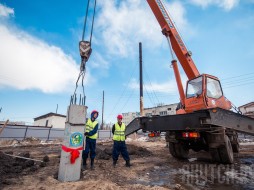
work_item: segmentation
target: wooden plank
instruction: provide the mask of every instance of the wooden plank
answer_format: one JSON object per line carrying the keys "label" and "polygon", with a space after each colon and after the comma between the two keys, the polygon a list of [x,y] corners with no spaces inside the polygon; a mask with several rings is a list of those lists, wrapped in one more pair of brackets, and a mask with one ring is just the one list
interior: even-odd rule
{"label": "wooden plank", "polygon": [[7,125],[9,121],[8,118],[7,120],[4,124],[2,128],[0,130],[0,136],[1,134],[2,133],[4,129]]}

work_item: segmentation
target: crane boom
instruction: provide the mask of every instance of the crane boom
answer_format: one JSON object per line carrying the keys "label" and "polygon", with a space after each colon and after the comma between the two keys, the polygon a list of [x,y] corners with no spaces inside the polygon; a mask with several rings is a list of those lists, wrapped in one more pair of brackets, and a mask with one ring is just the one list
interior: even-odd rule
{"label": "crane boom", "polygon": [[[224,95],[218,78],[214,76],[206,74],[200,74],[194,62],[191,57],[191,52],[187,50],[187,49],[176,28],[169,14],[166,10],[163,0],[147,0],[147,1],[162,29],[162,33],[165,35],[170,46],[171,51],[172,55],[172,63],[179,92],[180,100],[179,109],[177,109],[177,114],[191,113],[191,112],[203,109],[215,108],[217,107],[228,110],[231,109],[231,102],[226,99]],[[174,58],[172,48],[175,53],[184,71],[188,78],[186,86],[186,94],[184,92],[180,75],[177,65],[177,62]]]}
{"label": "crane boom", "polygon": [[162,29],[163,34],[168,38],[169,37],[174,51],[186,74],[189,80],[197,77],[200,75],[198,70],[195,65],[193,60],[192,60],[191,56],[181,38],[171,19],[164,6],[161,0],[147,0],[148,3],[159,23]]}

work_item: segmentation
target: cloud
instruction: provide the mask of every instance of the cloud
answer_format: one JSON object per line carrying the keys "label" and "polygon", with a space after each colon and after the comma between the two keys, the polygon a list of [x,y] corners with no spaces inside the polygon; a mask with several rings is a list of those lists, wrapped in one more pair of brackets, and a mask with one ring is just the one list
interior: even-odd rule
{"label": "cloud", "polygon": [[[156,81],[150,81],[149,79],[149,83],[144,83],[144,88],[149,92],[161,93],[174,94],[178,94],[178,89],[177,84],[175,78],[176,77],[171,78],[168,80],[163,82],[163,81],[158,82]],[[128,86],[130,89],[139,90],[140,88],[140,82],[135,79],[131,79],[130,84],[129,82]],[[181,73],[181,79],[184,91],[185,91],[186,87],[186,81],[188,81],[188,80],[187,76],[183,73]],[[172,75],[174,76],[173,72],[173,68],[170,72],[172,72]]]}
{"label": "cloud", "polygon": [[189,34],[188,23],[187,19],[185,15],[186,15],[186,11],[183,5],[183,4],[178,1],[175,1],[171,3],[167,3],[166,1],[166,8],[172,18],[175,23],[174,23],[180,30],[181,31],[186,31],[188,28],[188,32]]}
{"label": "cloud", "polygon": [[204,8],[205,8],[211,5],[215,5],[221,7],[227,11],[228,11],[232,9],[238,5],[239,1],[240,0],[190,0],[191,2],[192,3],[196,5],[201,6]]}
{"label": "cloud", "polygon": [[101,54],[100,54],[97,52],[93,52],[92,58],[88,63],[91,67],[92,68],[105,70],[106,68],[106,70],[109,69],[109,62],[102,57]]}
{"label": "cloud", "polygon": [[[144,46],[153,50],[160,46],[165,39],[161,32],[161,29],[152,11],[148,5],[148,3],[143,0],[128,0],[124,1],[99,1],[99,5],[98,16],[96,19],[95,32],[96,30],[96,41],[105,46],[104,50],[111,55],[115,55],[123,57],[127,57],[135,53],[136,47],[138,42],[142,41]],[[177,23],[180,30],[181,30],[187,25],[187,21],[185,17],[185,10],[180,2],[174,2],[171,4],[165,4],[172,9],[171,13]]]}
{"label": "cloud", "polygon": [[[169,93],[171,94],[178,93],[178,90],[175,79],[172,79],[163,83],[159,82],[152,82],[148,84],[144,84],[144,88],[149,92],[162,93]],[[135,79],[132,79],[128,87],[131,89],[139,90],[140,88],[139,83],[140,82]],[[181,81],[186,81],[186,77],[184,76],[182,76],[180,77],[185,80],[183,80]],[[185,90],[185,82],[183,82],[183,87]]]}
{"label": "cloud", "polygon": [[[87,66],[91,71],[96,73],[97,77],[99,76],[100,77],[104,77],[108,76],[109,66],[110,68],[110,64],[99,52],[95,52],[95,50],[92,54],[92,55],[88,63],[87,62]],[[95,77],[93,80],[94,83],[95,79]]]}
{"label": "cloud", "polygon": [[[71,56],[65,54],[61,48],[49,44],[13,26],[0,24],[0,50],[1,54],[0,59],[0,88],[7,87],[15,88],[20,90],[35,89],[42,91],[45,93],[54,93],[58,92],[74,90],[75,82],[79,73],[79,69],[76,63]],[[89,80],[89,74],[88,72],[86,79]]]}
{"label": "cloud", "polygon": [[14,9],[12,8],[8,8],[10,7],[4,6],[4,5],[0,3],[0,17],[8,17],[12,15],[14,15]]}

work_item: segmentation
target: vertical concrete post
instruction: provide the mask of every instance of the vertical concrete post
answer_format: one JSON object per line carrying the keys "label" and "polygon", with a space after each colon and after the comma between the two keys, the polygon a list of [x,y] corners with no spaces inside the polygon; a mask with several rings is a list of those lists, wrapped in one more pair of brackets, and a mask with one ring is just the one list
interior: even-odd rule
{"label": "vertical concrete post", "polygon": [[[80,179],[81,167],[82,155],[84,136],[86,119],[87,107],[82,105],[71,105],[68,107],[64,135],[64,140],[62,146],[61,156],[59,169],[58,176],[58,180],[63,182],[70,181],[76,181]],[[75,155],[79,154],[79,157],[71,161],[71,154]]]}

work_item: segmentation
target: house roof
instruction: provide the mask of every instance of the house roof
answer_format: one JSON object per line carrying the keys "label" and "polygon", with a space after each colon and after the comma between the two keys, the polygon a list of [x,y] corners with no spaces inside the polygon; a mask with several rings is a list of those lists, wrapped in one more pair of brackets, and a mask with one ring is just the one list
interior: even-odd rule
{"label": "house roof", "polygon": [[35,121],[46,118],[53,116],[63,117],[66,118],[66,116],[64,115],[51,112],[49,113],[48,113],[44,115],[34,118],[34,122]]}
{"label": "house roof", "polygon": [[238,107],[240,108],[245,107],[254,106],[254,102],[250,102],[250,103],[245,104],[241,106]]}

